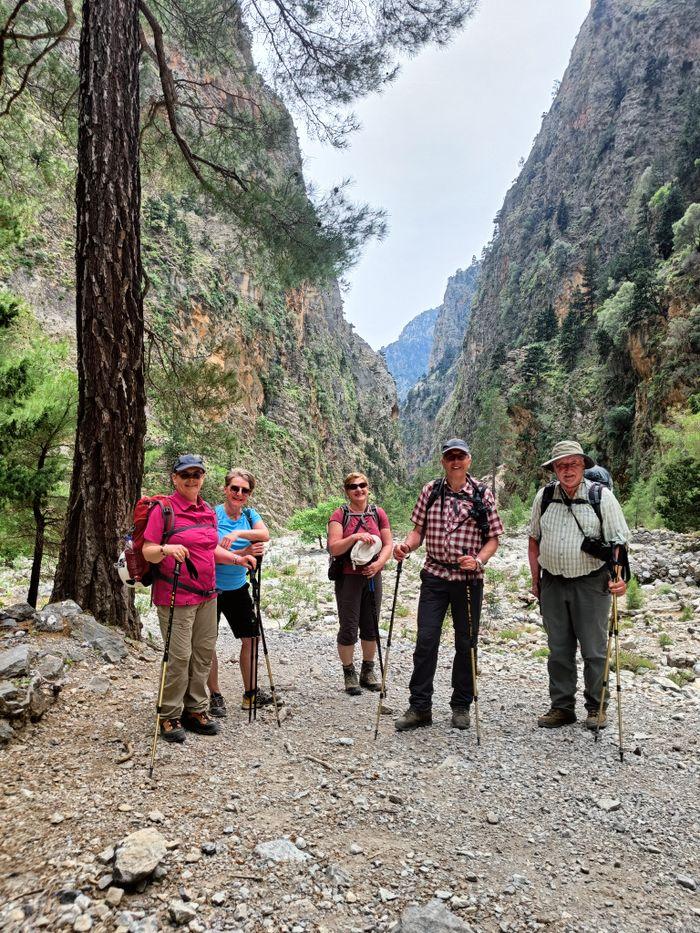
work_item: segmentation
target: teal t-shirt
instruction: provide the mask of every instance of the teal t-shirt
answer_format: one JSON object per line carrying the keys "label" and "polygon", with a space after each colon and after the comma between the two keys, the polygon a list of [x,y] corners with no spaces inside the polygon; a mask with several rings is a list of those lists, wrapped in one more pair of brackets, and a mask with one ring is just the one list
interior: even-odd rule
{"label": "teal t-shirt", "polygon": [[[261,520],[261,516],[252,508],[245,508],[240,517],[235,520],[228,515],[223,505],[219,505],[215,508],[219,538],[237,530],[251,530],[256,523]],[[247,568],[243,566],[216,564],[216,588],[221,591],[237,590],[246,584]],[[239,538],[231,545],[230,550],[238,550],[246,547],[251,543],[247,539]]]}

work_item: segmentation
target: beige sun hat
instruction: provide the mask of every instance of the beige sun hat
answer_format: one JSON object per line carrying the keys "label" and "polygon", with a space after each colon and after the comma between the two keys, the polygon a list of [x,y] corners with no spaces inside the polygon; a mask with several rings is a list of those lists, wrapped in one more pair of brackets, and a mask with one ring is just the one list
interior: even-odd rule
{"label": "beige sun hat", "polygon": [[380,536],[372,535],[372,545],[358,540],[353,546],[350,552],[350,559],[354,569],[358,566],[364,566],[370,563],[375,556],[379,553],[382,547],[382,542]]}
{"label": "beige sun hat", "polygon": [[595,463],[591,457],[585,454],[582,447],[578,442],[571,440],[564,440],[555,444],[552,450],[549,460],[541,464],[542,469],[552,470],[554,462],[565,457],[578,455],[584,457],[584,465],[586,469],[593,467]]}

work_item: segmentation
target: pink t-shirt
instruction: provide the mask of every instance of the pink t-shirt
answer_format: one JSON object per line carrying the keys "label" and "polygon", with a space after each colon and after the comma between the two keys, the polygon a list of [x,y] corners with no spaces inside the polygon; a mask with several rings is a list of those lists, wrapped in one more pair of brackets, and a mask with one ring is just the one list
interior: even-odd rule
{"label": "pink t-shirt", "polygon": [[[195,605],[208,599],[215,598],[216,592],[207,597],[200,592],[191,592],[183,588],[182,583],[202,591],[214,591],[216,587],[214,552],[218,543],[217,521],[214,511],[200,496],[194,504],[176,492],[169,496],[173,511],[175,533],[168,538],[166,544],[181,544],[188,548],[190,557],[199,575],[197,581],[191,578],[183,561],[181,568],[175,606]],[[155,507],[150,514],[144,534],[144,542],[161,544],[163,532],[163,515],[160,507]],[[159,606],[169,605],[173,584],[155,576],[152,588],[153,604]],[[157,566],[157,571],[172,580],[175,563],[173,556],[166,556]]]}
{"label": "pink t-shirt", "polygon": [[[346,538],[353,534],[363,531],[381,537],[381,530],[390,528],[389,520],[384,510],[377,507],[378,522],[376,521],[373,513],[368,510],[362,513],[349,512],[349,519],[341,537]],[[344,574],[361,574],[361,567],[354,570],[347,551],[348,559],[344,562],[343,570]],[[342,527],[343,519],[343,511],[342,507],[335,510],[330,517],[329,522],[338,522]]]}

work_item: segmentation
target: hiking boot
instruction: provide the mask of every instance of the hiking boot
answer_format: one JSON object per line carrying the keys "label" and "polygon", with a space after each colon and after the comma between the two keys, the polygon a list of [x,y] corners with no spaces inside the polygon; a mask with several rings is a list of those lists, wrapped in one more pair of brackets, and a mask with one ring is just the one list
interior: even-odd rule
{"label": "hiking boot", "polygon": [[343,666],[345,692],[353,697],[361,694],[360,682],[354,664],[350,664],[349,666]]}
{"label": "hiking boot", "polygon": [[227,710],[223,696],[219,693],[212,692],[210,696],[209,711],[209,715],[219,718],[225,718],[227,715]]}
{"label": "hiking boot", "polygon": [[470,712],[468,707],[453,707],[452,710],[451,724],[453,728],[460,729],[467,729],[470,725]]}
{"label": "hiking boot", "polygon": [[[598,726],[598,710],[589,710],[585,722],[585,727],[590,730],[596,730]],[[604,729],[607,725],[607,715],[605,709],[603,712],[600,723],[600,729]]]}
{"label": "hiking boot", "polygon": [[203,735],[216,735],[220,730],[219,724],[212,720],[206,712],[185,711],[182,718],[182,726],[188,730]]}
{"label": "hiking boot", "polygon": [[184,743],[186,736],[181,721],[175,717],[171,719],[165,719],[160,721],[160,737],[167,742],[176,743]]}
{"label": "hiking boot", "polygon": [[552,707],[548,712],[537,719],[537,726],[543,728],[557,728],[571,724],[576,722],[576,714],[572,711]]}
{"label": "hiking boot", "polygon": [[[258,709],[264,706],[271,705],[274,703],[272,695],[259,688],[257,694],[257,707]],[[242,710],[249,710],[253,704],[254,700],[255,691],[245,691],[242,698],[241,707]],[[277,693],[277,705],[281,707],[285,703]]]}
{"label": "hiking boot", "polygon": [[359,683],[360,687],[364,688],[370,691],[376,692],[381,690],[381,684],[376,677],[375,670],[374,661],[362,661]]}
{"label": "hiking boot", "polygon": [[425,726],[432,725],[432,714],[431,710],[418,710],[410,706],[401,718],[395,720],[394,726],[397,731],[405,731]]}

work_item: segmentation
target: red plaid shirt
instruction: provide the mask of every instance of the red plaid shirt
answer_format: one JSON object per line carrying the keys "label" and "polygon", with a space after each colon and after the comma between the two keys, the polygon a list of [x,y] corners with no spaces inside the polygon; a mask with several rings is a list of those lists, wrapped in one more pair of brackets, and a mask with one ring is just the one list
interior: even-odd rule
{"label": "red plaid shirt", "polygon": [[[471,517],[472,503],[474,490],[468,479],[458,492],[467,494],[468,500],[457,498],[446,483],[444,509],[441,509],[441,496],[437,497],[427,514],[427,528],[426,523],[426,507],[433,487],[436,481],[432,481],[423,487],[411,517],[413,523],[424,538],[427,552],[424,568],[430,574],[451,581],[466,581],[466,571],[444,567],[445,563],[456,564],[466,548],[468,555],[476,556],[482,548],[482,536],[479,527]],[[492,492],[486,487],[482,496],[484,504],[488,511],[489,527],[489,537],[497,537],[504,533],[504,527],[496,509]],[[483,578],[483,573],[476,569],[470,575],[478,579]]]}

